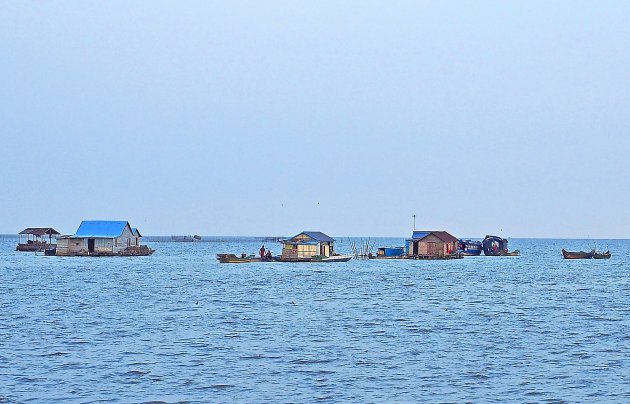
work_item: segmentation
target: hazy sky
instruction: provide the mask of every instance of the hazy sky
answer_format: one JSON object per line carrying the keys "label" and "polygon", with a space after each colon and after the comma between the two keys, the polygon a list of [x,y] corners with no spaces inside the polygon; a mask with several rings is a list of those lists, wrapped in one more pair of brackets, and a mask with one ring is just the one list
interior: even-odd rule
{"label": "hazy sky", "polygon": [[417,214],[417,228],[445,229],[457,236],[481,236],[491,232],[513,237],[630,237],[630,2],[585,1],[495,2],[347,1],[227,1],[107,1],[0,1],[0,233],[15,233],[29,226],[52,226],[65,233],[73,233],[82,219],[127,219],[147,234],[288,235],[304,230],[320,230],[333,235],[409,236],[412,229],[412,215]]}

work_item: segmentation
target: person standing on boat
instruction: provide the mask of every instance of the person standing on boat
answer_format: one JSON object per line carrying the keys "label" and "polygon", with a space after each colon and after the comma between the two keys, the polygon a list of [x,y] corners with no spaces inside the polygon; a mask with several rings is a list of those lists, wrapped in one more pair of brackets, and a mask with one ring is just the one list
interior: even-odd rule
{"label": "person standing on boat", "polygon": [[272,261],[272,254],[270,250],[268,249],[267,248],[266,256],[265,256],[267,261]]}
{"label": "person standing on boat", "polygon": [[263,244],[259,251],[260,256],[261,260],[264,260],[265,258],[265,248]]}

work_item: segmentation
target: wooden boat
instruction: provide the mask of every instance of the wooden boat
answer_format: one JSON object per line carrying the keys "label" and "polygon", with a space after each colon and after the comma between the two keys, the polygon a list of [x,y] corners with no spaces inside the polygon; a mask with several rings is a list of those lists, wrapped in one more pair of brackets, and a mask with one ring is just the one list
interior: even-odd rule
{"label": "wooden boat", "polygon": [[482,248],[485,256],[502,256],[508,254],[508,240],[498,236],[487,235],[482,242]]}
{"label": "wooden boat", "polygon": [[276,256],[269,258],[265,257],[263,260],[259,257],[252,255],[241,254],[239,257],[235,254],[217,254],[217,259],[221,263],[243,263],[266,262],[275,262],[280,260],[278,256]]}
{"label": "wooden boat", "polygon": [[261,259],[252,255],[246,256],[248,255],[242,254],[239,258],[234,254],[217,254],[217,258],[220,263],[242,263],[261,262]]}
{"label": "wooden boat", "polygon": [[573,252],[562,249],[562,252],[564,259],[590,259],[594,258],[595,252],[594,248],[591,252],[578,251],[580,252]]}
{"label": "wooden boat", "polygon": [[593,256],[594,259],[610,259],[611,257],[611,255],[610,250],[607,251],[603,253],[595,252]]}

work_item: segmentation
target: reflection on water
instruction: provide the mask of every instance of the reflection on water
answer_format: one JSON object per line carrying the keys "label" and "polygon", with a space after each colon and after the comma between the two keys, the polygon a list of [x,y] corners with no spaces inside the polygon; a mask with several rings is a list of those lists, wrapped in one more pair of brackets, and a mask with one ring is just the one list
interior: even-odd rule
{"label": "reflection on water", "polygon": [[[151,257],[115,258],[51,257],[15,252],[12,240],[0,240],[0,401],[50,400],[77,401],[281,401],[455,401],[630,401],[630,281],[630,241],[598,241],[598,247],[614,251],[609,261],[563,261],[560,248],[580,250],[592,246],[594,241],[510,240],[510,248],[522,250],[522,257],[475,257],[450,261],[351,261],[347,263],[300,264],[296,263],[217,264],[216,252],[257,252],[259,241],[230,239],[207,243],[151,243],[158,251]],[[340,239],[338,250],[348,252],[351,239]],[[377,245],[400,245],[402,240],[380,240]],[[268,242],[275,254],[280,248]]]}

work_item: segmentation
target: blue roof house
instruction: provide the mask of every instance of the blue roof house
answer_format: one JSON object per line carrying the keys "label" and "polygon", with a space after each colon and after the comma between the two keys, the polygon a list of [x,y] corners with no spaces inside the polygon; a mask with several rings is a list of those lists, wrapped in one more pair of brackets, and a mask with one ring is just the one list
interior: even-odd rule
{"label": "blue roof house", "polygon": [[286,261],[310,261],[313,256],[330,257],[334,252],[334,239],[321,232],[313,231],[304,231],[287,240],[282,241],[283,246],[281,260]]}
{"label": "blue roof house", "polygon": [[139,232],[134,233],[128,221],[89,220],[82,222],[74,235],[68,236],[62,236],[58,242],[56,255],[117,255],[124,251],[127,247],[134,246],[139,246]]}

